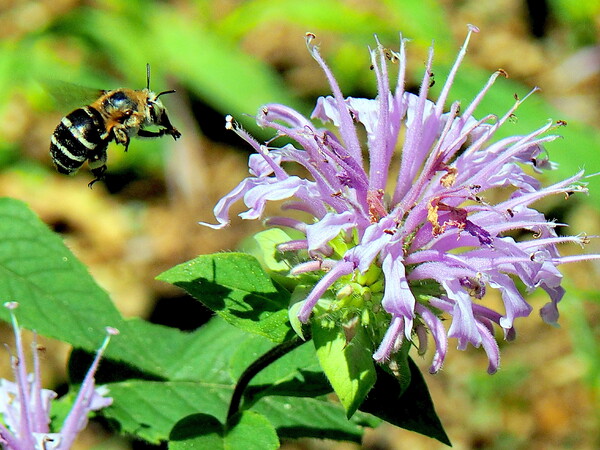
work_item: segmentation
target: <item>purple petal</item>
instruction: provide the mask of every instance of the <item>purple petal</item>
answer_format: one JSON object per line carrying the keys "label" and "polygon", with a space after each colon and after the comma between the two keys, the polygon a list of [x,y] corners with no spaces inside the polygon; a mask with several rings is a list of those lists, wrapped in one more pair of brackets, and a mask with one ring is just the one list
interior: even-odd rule
{"label": "purple petal", "polygon": [[490,375],[495,373],[499,367],[500,361],[500,356],[499,347],[493,335],[488,328],[482,325],[483,324],[478,324],[478,328],[480,335],[482,339],[482,345],[485,351],[488,356],[489,363],[487,371]]}
{"label": "purple petal", "polygon": [[481,343],[481,337],[478,329],[477,322],[474,316],[470,299],[460,286],[459,280],[445,281],[443,285],[448,295],[448,299],[453,303],[452,318],[452,322],[447,336],[458,338],[459,344],[458,348],[462,350],[466,349],[467,343],[470,342],[473,346],[478,347]]}
{"label": "purple petal", "polygon": [[407,339],[411,339],[412,322],[414,318],[414,309],[416,301],[408,283],[402,257],[401,253],[401,249],[389,249],[391,250],[383,260],[382,267],[385,277],[385,287],[382,305],[386,311],[394,316],[399,316],[404,318],[406,324],[405,335]]}
{"label": "purple petal", "polygon": [[401,337],[404,326],[404,321],[402,317],[393,316],[391,322],[379,347],[373,355],[374,360],[381,363],[389,359],[390,356],[397,346],[398,341]]}
{"label": "purple petal", "polygon": [[307,322],[314,307],[318,301],[322,296],[332,285],[336,281],[342,276],[350,274],[355,269],[355,265],[353,263],[345,261],[340,261],[337,265],[330,270],[317,284],[313,289],[304,302],[298,314],[298,317],[301,322],[305,323]]}
{"label": "purple petal", "polygon": [[110,340],[110,336],[114,334],[110,331],[97,353],[82,383],[78,394],[72,408],[64,422],[61,431],[62,440],[58,448],[66,450],[70,448],[79,432],[83,430],[86,426],[88,421],[88,413],[111,404],[113,399],[107,398],[102,398],[107,392],[106,388],[95,388],[95,381],[94,377],[99,365],[102,356]]}
{"label": "purple petal", "polygon": [[434,340],[436,348],[432,363],[429,370],[431,374],[439,372],[443,364],[447,351],[448,344],[446,332],[441,320],[429,309],[417,303],[415,309],[430,330]]}
{"label": "purple petal", "polygon": [[306,234],[310,250],[319,250],[327,246],[329,242],[342,232],[347,232],[356,226],[356,220],[355,215],[347,211],[340,214],[327,213],[318,223],[306,226]]}
{"label": "purple petal", "polygon": [[526,302],[518,291],[513,282],[507,275],[497,273],[492,275],[489,282],[491,286],[500,290],[502,294],[502,298],[506,309],[506,315],[500,319],[500,325],[504,328],[508,329],[513,327],[513,322],[516,317],[525,317],[529,315],[533,308]]}
{"label": "purple petal", "polygon": [[558,303],[563,297],[566,291],[562,286],[558,286],[553,288],[545,286],[543,286],[546,291],[549,295],[552,301],[544,305],[540,310],[540,314],[545,323],[553,325],[557,325],[559,317],[558,306],[557,308]]}

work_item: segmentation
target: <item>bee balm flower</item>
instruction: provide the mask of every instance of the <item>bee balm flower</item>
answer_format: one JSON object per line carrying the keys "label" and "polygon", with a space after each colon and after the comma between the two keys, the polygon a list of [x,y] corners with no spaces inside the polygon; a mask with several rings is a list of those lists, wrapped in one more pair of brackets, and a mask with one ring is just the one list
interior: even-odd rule
{"label": "bee balm flower", "polygon": [[[493,333],[495,323],[508,339],[513,339],[515,318],[528,316],[533,309],[514,284],[519,278],[529,291],[542,287],[551,299],[541,310],[542,319],[553,324],[558,318],[557,305],[564,294],[558,264],[597,257],[598,255],[561,257],[556,244],[570,242],[585,244],[586,238],[576,236],[558,237],[554,229],[560,225],[547,219],[531,205],[545,196],[587,191],[579,182],[583,172],[547,188],[529,173],[553,168],[542,145],[558,137],[548,133],[562,123],[548,123],[528,134],[495,139],[496,131],[507,122],[524,99],[518,100],[503,116],[472,117],[475,109],[499,76],[507,73],[497,70],[469,105],[462,107],[457,101],[446,107],[449,91],[476,27],[472,26],[436,102],[427,99],[432,80],[433,49],[429,53],[419,95],[405,91],[405,42],[402,38],[398,54],[379,45],[369,53],[379,92],[375,99],[343,97],[335,78],[307,34],[307,47],[327,77],[333,96],[319,98],[311,117],[333,125],[335,133],[319,126],[292,109],[276,103],[263,106],[256,122],[295,142],[279,148],[260,144],[228,116],[227,127],[234,130],[257,151],[249,159],[250,176],[217,203],[214,211],[220,228],[230,224],[229,211],[234,201],[243,200],[248,209],[239,216],[247,220],[262,217],[267,201],[289,200],[283,210],[302,210],[309,217],[303,221],[286,216],[270,218],[269,225],[290,227],[302,233],[305,238],[280,245],[280,250],[303,252],[309,259],[292,268],[291,275],[318,274],[317,281],[297,309],[300,322],[307,322],[319,308],[329,314],[346,309],[365,326],[371,326],[376,340],[373,358],[382,363],[391,358],[404,342],[414,341],[423,353],[427,344],[427,329],[436,345],[431,372],[440,370],[446,354],[448,337],[458,339],[458,348],[483,347],[489,358],[488,373],[496,372],[499,364],[499,349]],[[502,311],[492,310],[481,301],[489,288],[499,291],[505,306]],[[388,60],[398,65],[397,84],[389,85]],[[306,178],[287,172],[296,163],[307,173]],[[505,198],[494,204],[491,192],[501,188]],[[514,230],[522,230],[523,239],[512,238]],[[447,332],[441,321],[448,316],[451,320]],[[366,143],[361,142],[359,127],[366,131]]]}
{"label": "bee balm flower", "polygon": [[11,363],[15,377],[15,382],[0,379],[0,412],[4,420],[4,425],[0,423],[0,442],[3,448],[11,450],[65,450],[70,449],[78,433],[84,429],[88,421],[88,413],[107,407],[112,403],[112,399],[106,396],[106,389],[95,388],[94,376],[101,357],[108,344],[111,335],[118,334],[116,329],[107,327],[107,335],[83,381],[78,395],[70,412],[64,422],[60,432],[50,432],[50,404],[57,394],[53,391],[41,388],[41,382],[39,362],[35,339],[33,343],[33,373],[27,374],[25,355],[19,326],[13,311],[19,304],[13,302],[9,302],[4,305],[11,311],[12,323],[15,335],[16,355],[12,357]]}

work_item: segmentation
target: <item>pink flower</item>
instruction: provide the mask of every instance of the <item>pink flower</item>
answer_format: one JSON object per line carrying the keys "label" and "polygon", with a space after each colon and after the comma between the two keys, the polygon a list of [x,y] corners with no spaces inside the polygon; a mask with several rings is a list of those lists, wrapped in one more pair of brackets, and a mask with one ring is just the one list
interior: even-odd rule
{"label": "pink flower", "polygon": [[60,432],[50,433],[50,403],[57,395],[54,391],[42,389],[37,344],[35,338],[32,345],[33,363],[33,373],[27,373],[25,354],[21,337],[21,332],[13,310],[19,306],[16,302],[9,302],[4,305],[11,311],[12,323],[15,336],[16,354],[10,358],[16,382],[0,379],[0,413],[3,417],[5,425],[0,424],[0,442],[4,448],[12,450],[47,450],[51,449],[64,450],[70,449],[78,433],[86,427],[88,420],[88,413],[107,407],[112,403],[112,398],[106,397],[107,391],[104,387],[96,388],[94,378],[100,359],[112,335],[118,334],[118,330],[107,327],[107,335],[83,381],[78,395],[69,414],[65,420]]}
{"label": "pink flower", "polygon": [[[407,341],[414,341],[423,353],[427,345],[427,330],[437,346],[430,372],[438,372],[447,352],[447,338],[457,338],[460,350],[470,344],[485,349],[489,359],[488,373],[494,373],[499,365],[499,349],[493,332],[494,324],[501,328],[506,340],[515,337],[514,320],[530,315],[532,308],[514,284],[519,279],[529,292],[542,287],[551,299],[541,310],[542,319],[553,324],[558,318],[557,306],[564,294],[558,265],[583,259],[599,259],[600,255],[560,256],[556,245],[569,242],[584,245],[586,238],[579,236],[558,237],[554,229],[562,225],[548,220],[531,205],[548,195],[587,192],[580,182],[583,172],[549,187],[543,187],[530,171],[553,168],[542,145],[559,137],[549,133],[562,123],[549,122],[528,134],[494,140],[496,131],[511,118],[524,99],[516,100],[513,107],[501,116],[472,117],[475,109],[503,71],[496,72],[468,106],[462,107],[457,101],[446,107],[448,95],[475,27],[470,25],[467,37],[436,103],[428,99],[432,78],[433,49],[431,49],[418,96],[405,91],[405,39],[398,53],[383,48],[380,44],[369,53],[379,92],[375,99],[344,98],[335,79],[308,33],[307,46],[329,81],[333,96],[319,98],[311,117],[333,125],[335,134],[282,104],[264,105],[257,117],[257,122],[294,142],[279,148],[260,144],[229,117],[227,124],[257,151],[249,159],[250,176],[219,201],[214,210],[219,229],[229,224],[230,205],[242,199],[248,209],[239,216],[247,220],[262,217],[267,202],[289,200],[284,209],[306,212],[306,220],[282,216],[269,219],[268,224],[293,228],[305,237],[280,246],[280,250],[295,250],[310,260],[296,261],[292,276],[317,271],[318,279],[297,310],[299,320],[306,323],[319,305],[324,314],[342,310],[348,302],[341,293],[351,292],[354,299],[343,320],[360,317],[362,326],[370,326],[377,340],[374,360],[384,363]],[[479,302],[490,288],[500,292],[505,310],[497,312]],[[390,87],[388,76],[388,61],[398,65],[397,83]],[[378,273],[382,283],[364,284],[359,280],[368,272]],[[495,204],[490,193],[498,188],[510,194]],[[294,175],[293,165],[301,166],[307,177]],[[514,230],[522,230],[525,237],[517,240],[510,236]],[[442,323],[442,317],[452,318],[447,332]],[[361,127],[366,133],[366,146],[359,137]],[[373,319],[363,320],[367,309]]]}

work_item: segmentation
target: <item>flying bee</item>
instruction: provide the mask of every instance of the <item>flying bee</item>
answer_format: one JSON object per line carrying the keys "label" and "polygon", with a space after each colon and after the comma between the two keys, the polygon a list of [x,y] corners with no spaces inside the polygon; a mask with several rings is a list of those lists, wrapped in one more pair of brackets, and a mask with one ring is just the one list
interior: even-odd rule
{"label": "flying bee", "polygon": [[[51,136],[50,154],[58,172],[63,174],[74,175],[87,159],[92,174],[96,177],[87,185],[91,188],[94,183],[102,179],[107,168],[107,146],[112,140],[124,146],[127,152],[131,137],[157,138],[168,134],[176,140],[182,135],[170,122],[166,109],[159,97],[165,94],[174,93],[174,89],[157,93],[150,90],[150,66],[147,64],[147,85],[145,89],[139,90],[124,88],[99,92],[100,96],[92,103],[74,110],[63,118]],[[153,125],[161,127],[157,132],[143,129]]]}

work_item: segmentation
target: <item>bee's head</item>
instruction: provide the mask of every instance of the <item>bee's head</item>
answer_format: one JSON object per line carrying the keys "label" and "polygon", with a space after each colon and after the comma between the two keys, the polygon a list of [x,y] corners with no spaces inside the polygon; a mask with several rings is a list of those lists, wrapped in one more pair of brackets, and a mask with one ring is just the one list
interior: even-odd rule
{"label": "bee's head", "polygon": [[181,135],[178,130],[174,128],[169,119],[166,110],[159,97],[165,94],[174,93],[176,90],[169,90],[161,92],[157,94],[150,90],[150,65],[147,63],[147,86],[143,91],[146,95],[146,108],[144,116],[145,118],[145,125],[155,125],[164,127],[166,133],[171,135],[175,139],[179,138]]}
{"label": "bee's head", "polygon": [[147,125],[156,125],[164,127],[170,130],[174,128],[173,127],[168,117],[166,109],[159,97],[165,94],[174,93],[174,90],[167,90],[169,91],[164,91],[157,94],[151,91],[147,91],[146,119]]}

